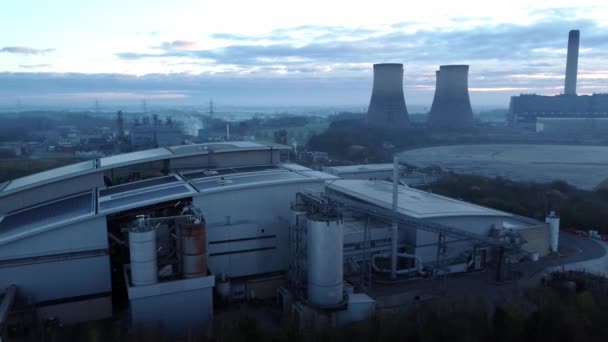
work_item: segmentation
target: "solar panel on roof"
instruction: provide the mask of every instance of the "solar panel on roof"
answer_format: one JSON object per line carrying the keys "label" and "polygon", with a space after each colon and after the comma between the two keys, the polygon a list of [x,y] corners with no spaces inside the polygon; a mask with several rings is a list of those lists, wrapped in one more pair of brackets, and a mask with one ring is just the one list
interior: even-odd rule
{"label": "solar panel on roof", "polygon": [[0,223],[0,234],[13,231],[31,228],[38,228],[85,216],[93,213],[93,196],[92,192],[89,192],[23,209],[6,215]]}
{"label": "solar panel on roof", "polygon": [[179,195],[187,196],[192,194],[194,192],[184,184],[173,186],[167,186],[145,191],[137,191],[118,197],[112,197],[109,199],[100,198],[98,207],[100,212],[119,209],[120,210],[145,205],[149,203],[159,203]]}

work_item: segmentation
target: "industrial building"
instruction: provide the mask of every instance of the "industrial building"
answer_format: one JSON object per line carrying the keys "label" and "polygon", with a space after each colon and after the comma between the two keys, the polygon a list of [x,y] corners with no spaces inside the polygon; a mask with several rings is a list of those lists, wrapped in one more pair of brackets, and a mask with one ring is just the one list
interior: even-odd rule
{"label": "industrial building", "polygon": [[394,63],[373,64],[374,75],[373,78],[373,88],[367,115],[368,122],[375,125],[390,127],[406,127],[410,123],[403,92],[403,64]]}
{"label": "industrial building", "polygon": [[[381,164],[348,165],[346,166],[330,166],[322,168],[324,172],[346,179],[373,179],[384,180],[389,179],[392,177],[394,165],[390,163],[383,163]],[[400,165],[400,172],[403,168]]]}
{"label": "industrial building", "polygon": [[[165,124],[161,122],[155,114],[151,122],[146,117],[142,124],[136,125],[130,130],[130,139],[131,145],[140,149],[154,147],[179,145],[183,143],[184,135],[180,128],[173,124],[173,123],[169,118]],[[119,137],[121,136],[120,129],[119,130]]]}
{"label": "industrial building", "polygon": [[557,249],[558,217],[544,223],[379,180],[349,180],[288,162],[289,146],[237,141],[160,148],[105,157],[53,169],[0,184],[0,294],[4,292],[0,326],[32,324],[50,319],[66,324],[112,317],[127,317],[133,327],[161,324],[167,334],[175,336],[206,327],[217,303],[278,298],[285,312],[295,315],[301,327],[344,324],[367,318],[376,308],[371,284],[376,277],[410,278],[479,270],[492,263],[542,256]]}
{"label": "industrial building", "polygon": [[548,118],[544,117],[536,117],[536,132],[541,133],[546,135],[576,138],[591,137],[605,137],[608,133],[608,117],[602,118],[574,117],[558,118],[560,117],[552,117]]}
{"label": "industrial building", "polygon": [[436,73],[436,86],[435,93],[428,121],[429,126],[436,129],[448,130],[468,128],[474,126],[474,119],[469,96],[468,85],[468,65],[442,65]]}
{"label": "industrial building", "polygon": [[533,94],[523,94],[511,97],[509,109],[508,120],[511,126],[534,129],[536,126],[538,118],[608,118],[608,94],[602,93],[587,95],[577,95],[576,89],[578,65],[578,61],[580,34],[580,30],[570,30],[568,40],[568,47],[564,85],[564,90],[563,94],[552,96],[545,96]]}

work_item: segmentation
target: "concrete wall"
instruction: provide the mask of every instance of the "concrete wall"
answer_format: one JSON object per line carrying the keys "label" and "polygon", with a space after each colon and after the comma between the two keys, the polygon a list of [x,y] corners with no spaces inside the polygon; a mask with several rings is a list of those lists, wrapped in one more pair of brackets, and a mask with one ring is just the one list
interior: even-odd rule
{"label": "concrete wall", "polygon": [[[311,180],[311,182],[272,185],[241,189],[197,196],[193,197],[193,204],[203,210],[206,216],[208,235],[209,268],[214,274],[225,273],[230,277],[258,274],[286,270],[288,264],[289,232],[288,223],[291,218],[291,203],[295,201],[297,192],[302,192],[312,189],[319,189],[325,184],[319,180]],[[220,241],[233,240],[229,242]]]}
{"label": "concrete wall", "polygon": [[0,288],[14,283],[18,286],[19,296],[31,303],[38,303],[42,301],[46,301],[111,292],[110,265],[108,254],[103,254],[89,257],[79,256],[24,261],[20,263],[14,262],[0,262]]}
{"label": "concrete wall", "polygon": [[519,232],[523,238],[528,242],[522,246],[523,250],[533,253],[538,252],[541,257],[549,254],[550,250],[550,229],[549,225],[541,225],[541,226],[522,229],[519,230]]}
{"label": "concrete wall", "polygon": [[134,327],[156,326],[159,322],[168,336],[178,336],[187,335],[190,331],[197,332],[204,330],[208,322],[213,318],[213,288],[215,284],[214,275],[196,278],[186,279],[128,288],[132,323]]}
{"label": "concrete wall", "polygon": [[230,277],[246,276],[287,270],[289,259],[289,237],[288,222],[284,220],[274,220],[276,221],[257,224],[249,223],[209,227],[207,231],[208,249],[208,266],[211,272],[215,274],[224,273]]}
{"label": "concrete wall", "polygon": [[90,250],[104,250],[108,248],[106,221],[106,217],[95,217],[93,218],[31,236],[5,245],[0,245],[0,260],[7,260],[48,255]]}
{"label": "concrete wall", "polygon": [[102,172],[97,172],[90,174],[84,175],[47,184],[7,195],[0,198],[0,215],[23,208],[66,196],[83,192],[98,187],[104,187]]}
{"label": "concrete wall", "polygon": [[281,217],[287,220],[291,217],[290,204],[295,201],[297,192],[303,192],[312,189],[322,191],[324,187],[324,181],[312,178],[310,182],[306,182],[282,184],[254,187],[246,189],[238,189],[209,194],[205,194],[193,197],[193,204],[201,209],[205,212],[208,226],[219,225],[226,225],[226,216],[229,216],[231,222],[247,221],[254,222],[260,222],[269,221]]}

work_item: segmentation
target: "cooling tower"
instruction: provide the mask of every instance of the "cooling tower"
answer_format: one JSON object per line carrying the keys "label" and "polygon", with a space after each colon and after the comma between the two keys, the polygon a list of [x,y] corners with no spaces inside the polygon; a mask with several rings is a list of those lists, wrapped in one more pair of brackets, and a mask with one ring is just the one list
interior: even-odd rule
{"label": "cooling tower", "polygon": [[564,92],[565,95],[576,95],[577,72],[578,66],[579,43],[580,35],[580,30],[571,30],[569,33],[568,44],[567,59],[566,72]]}
{"label": "cooling tower", "polygon": [[407,126],[409,122],[408,114],[403,93],[403,64],[393,63],[385,63],[383,64],[374,64],[374,77],[372,94],[368,110],[368,121],[373,124],[396,127],[401,126]]}
{"label": "cooling tower", "polygon": [[441,129],[459,129],[473,126],[474,121],[469,97],[468,86],[468,65],[446,65],[440,66],[440,70],[436,72],[436,88],[434,98],[429,116],[429,126]]}

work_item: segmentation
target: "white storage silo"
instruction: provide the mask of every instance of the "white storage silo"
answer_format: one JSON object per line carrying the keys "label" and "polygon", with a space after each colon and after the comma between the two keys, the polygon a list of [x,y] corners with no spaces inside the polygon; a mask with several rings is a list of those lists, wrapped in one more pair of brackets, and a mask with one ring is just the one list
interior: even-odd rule
{"label": "white storage silo", "polygon": [[560,219],[553,210],[547,217],[545,222],[549,224],[550,234],[550,248],[551,252],[557,252],[558,250],[559,233]]}
{"label": "white storage silo", "polygon": [[343,300],[343,224],[341,220],[337,218],[332,218],[309,216],[307,219],[307,249],[308,271],[308,301],[313,305],[324,307],[329,307],[339,305]]}
{"label": "white storage silo", "polygon": [[129,229],[129,241],[130,259],[131,281],[134,286],[146,285],[150,284],[157,283],[158,279],[157,250],[156,229],[152,226],[141,225]]}

